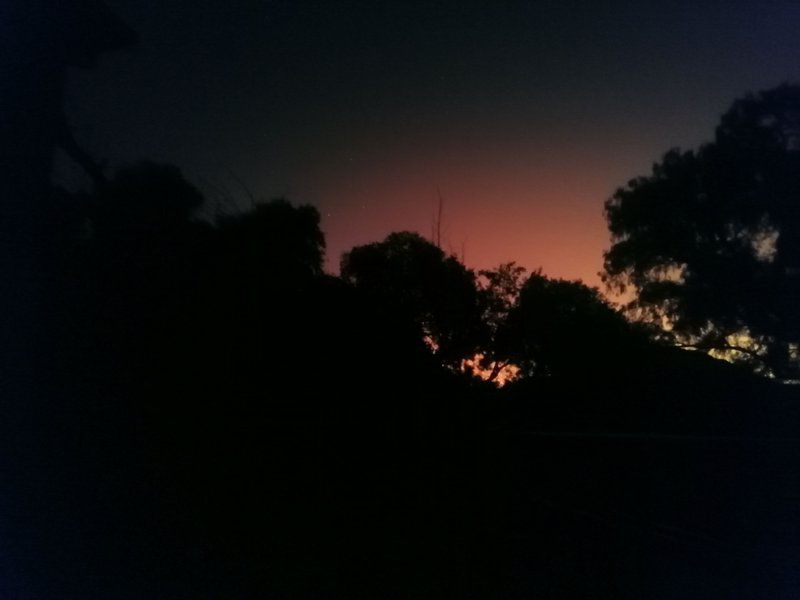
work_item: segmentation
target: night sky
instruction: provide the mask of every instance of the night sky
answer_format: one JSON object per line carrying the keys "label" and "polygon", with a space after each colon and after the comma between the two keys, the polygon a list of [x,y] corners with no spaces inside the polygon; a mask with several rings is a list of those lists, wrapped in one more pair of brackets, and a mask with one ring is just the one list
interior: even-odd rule
{"label": "night sky", "polygon": [[210,198],[210,215],[220,194],[232,197],[245,209],[250,202],[245,187],[261,199],[284,196],[293,202],[317,205],[328,240],[328,269],[337,273],[340,254],[354,245],[381,239],[390,231],[412,229],[429,236],[439,189],[444,199],[443,246],[463,256],[470,267],[484,268],[510,259],[553,276],[580,278],[595,285],[609,239],[602,213],[603,200],[631,177],[647,173],[652,163],[672,146],[692,147],[709,138],[719,117],[737,96],[800,78],[800,4],[795,1],[646,2],[498,1],[382,2],[197,0],[108,0],[108,4],[140,34],[139,47],[104,58],[96,69],[71,75],[68,112],[77,137],[96,157],[114,166],[145,158],[177,164]]}

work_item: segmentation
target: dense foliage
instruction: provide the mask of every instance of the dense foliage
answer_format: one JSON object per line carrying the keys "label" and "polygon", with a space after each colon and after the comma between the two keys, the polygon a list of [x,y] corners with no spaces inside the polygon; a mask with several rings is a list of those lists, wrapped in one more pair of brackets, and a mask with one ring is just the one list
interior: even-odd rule
{"label": "dense foliage", "polygon": [[677,342],[742,358],[783,378],[796,375],[800,322],[796,308],[800,292],[800,104],[800,87],[786,85],[737,100],[721,119],[714,140],[693,151],[670,150],[654,167],[651,175],[632,180],[605,204],[613,244],[605,256],[605,278],[612,287],[621,291],[630,286],[636,297],[628,308],[639,318],[665,326]]}

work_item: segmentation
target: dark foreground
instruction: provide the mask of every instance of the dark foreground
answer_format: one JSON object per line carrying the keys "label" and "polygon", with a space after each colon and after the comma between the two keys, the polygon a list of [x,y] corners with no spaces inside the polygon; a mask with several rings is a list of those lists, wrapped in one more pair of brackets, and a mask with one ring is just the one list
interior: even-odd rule
{"label": "dark foreground", "polygon": [[[758,408],[758,415],[715,413],[701,426],[681,427],[660,417],[661,429],[638,419],[650,432],[634,431],[587,413],[588,400],[565,401],[571,410],[547,409],[543,388],[524,405],[511,395],[501,409],[477,403],[457,416],[429,415],[423,420],[278,419],[246,411],[185,416],[173,413],[124,415],[100,406],[43,419],[30,414],[9,443],[19,462],[4,467],[1,577],[3,598],[415,598],[796,598],[800,585],[800,480],[797,466],[800,444],[792,429],[798,407],[794,389],[757,384],[765,396],[743,404]],[[582,424],[579,413],[591,418],[592,428]]]}

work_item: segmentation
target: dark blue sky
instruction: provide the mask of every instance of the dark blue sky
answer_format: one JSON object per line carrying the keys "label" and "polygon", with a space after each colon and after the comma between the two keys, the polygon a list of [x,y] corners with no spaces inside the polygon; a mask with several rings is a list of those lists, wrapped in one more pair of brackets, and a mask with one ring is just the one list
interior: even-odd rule
{"label": "dark blue sky", "polygon": [[342,251],[402,228],[428,233],[439,187],[445,199],[445,244],[479,268],[514,258],[531,269],[542,265],[547,274],[595,281],[608,240],[601,205],[616,187],[646,170],[670,146],[694,146],[711,136],[718,117],[737,96],[800,78],[800,5],[796,2],[442,2],[351,2],[164,0],[107,0],[141,36],[138,48],[105,58],[96,70],[72,76],[69,112],[79,139],[98,157],[116,165],[145,157],[175,163],[212,198],[220,189],[247,205],[239,179],[259,197],[286,196],[294,202],[315,204],[321,211],[333,270]]}

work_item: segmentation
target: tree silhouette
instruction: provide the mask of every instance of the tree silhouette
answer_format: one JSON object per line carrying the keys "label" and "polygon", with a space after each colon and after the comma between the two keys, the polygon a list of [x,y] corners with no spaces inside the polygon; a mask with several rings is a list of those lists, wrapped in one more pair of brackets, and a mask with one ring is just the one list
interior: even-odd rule
{"label": "tree silhouette", "polygon": [[483,333],[486,337],[482,344],[479,361],[479,366],[488,372],[486,376],[487,381],[495,381],[511,361],[511,339],[512,333],[506,323],[509,314],[517,303],[524,281],[525,268],[512,261],[500,265],[495,269],[479,271],[480,294],[483,312],[482,316],[484,327]]}
{"label": "tree silhouette", "polygon": [[644,339],[634,331],[624,317],[604,301],[596,288],[588,287],[580,282],[548,278],[538,271],[531,274],[520,290],[518,299],[499,328],[498,336],[501,340],[503,351],[513,363],[520,367],[524,377],[539,376],[594,375],[624,368]]}
{"label": "tree silhouette", "polygon": [[643,320],[668,326],[669,334],[681,344],[733,354],[784,377],[797,371],[796,349],[800,333],[796,304],[800,296],[800,129],[800,87],[785,85],[737,100],[723,116],[713,141],[693,151],[670,150],[647,177],[638,177],[619,190],[606,202],[606,215],[613,243],[605,255],[605,281],[617,291],[630,287],[637,295],[627,308]]}
{"label": "tree silhouette", "polygon": [[95,204],[97,213],[95,217],[100,222],[97,226],[112,228],[117,235],[124,229],[130,232],[159,232],[173,229],[190,220],[203,203],[204,199],[199,191],[185,180],[180,170],[175,166],[143,161],[137,164],[120,169],[110,181],[100,187],[96,196]]}
{"label": "tree silhouette", "polygon": [[325,238],[319,227],[320,215],[314,207],[307,205],[294,207],[285,199],[276,199],[269,202],[256,205],[252,211],[238,215],[221,217],[217,222],[223,252],[230,254],[229,259],[235,261],[237,270],[253,269],[252,275],[256,277],[248,282],[253,285],[259,281],[265,284],[264,278],[273,278],[272,285],[282,285],[274,279],[281,275],[304,278],[322,275],[325,246]]}
{"label": "tree silhouette", "polygon": [[414,232],[391,233],[384,241],[354,248],[341,258],[341,276],[369,297],[377,305],[413,323],[421,337],[431,344],[440,360],[451,367],[457,367],[463,359],[472,356],[478,348],[482,328],[481,309],[475,275],[452,256],[448,256],[438,247]]}

